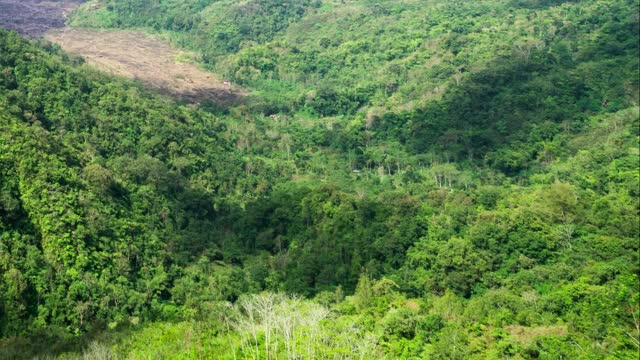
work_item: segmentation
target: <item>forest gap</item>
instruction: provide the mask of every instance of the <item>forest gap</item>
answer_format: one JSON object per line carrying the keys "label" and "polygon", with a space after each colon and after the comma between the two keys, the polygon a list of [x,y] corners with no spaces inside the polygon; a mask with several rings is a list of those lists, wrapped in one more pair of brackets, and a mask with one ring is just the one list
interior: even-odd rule
{"label": "forest gap", "polygon": [[10,29],[32,38],[41,38],[48,30],[63,28],[65,24],[68,14],[85,0],[62,0],[54,1],[32,0],[0,0],[0,27]]}
{"label": "forest gap", "polygon": [[209,100],[225,106],[239,103],[249,94],[242,88],[225,84],[217,75],[202,69],[198,66],[197,54],[190,52],[176,49],[167,42],[158,38],[138,31],[120,30],[103,30],[66,28],[51,31],[44,35],[46,39],[61,46],[66,51],[82,56],[88,64],[110,74],[138,80],[149,88],[191,103],[198,103]]}

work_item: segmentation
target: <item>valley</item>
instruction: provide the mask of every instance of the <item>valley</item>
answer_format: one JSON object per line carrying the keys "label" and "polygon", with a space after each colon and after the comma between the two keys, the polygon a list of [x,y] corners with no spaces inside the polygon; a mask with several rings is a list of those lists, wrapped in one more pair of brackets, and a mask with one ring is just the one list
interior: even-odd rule
{"label": "valley", "polygon": [[227,359],[417,360],[422,359],[637,359],[640,348],[640,186],[638,177],[640,160],[640,20],[637,0],[597,0],[160,0],[0,1],[0,26],[17,31],[0,30],[0,359]]}

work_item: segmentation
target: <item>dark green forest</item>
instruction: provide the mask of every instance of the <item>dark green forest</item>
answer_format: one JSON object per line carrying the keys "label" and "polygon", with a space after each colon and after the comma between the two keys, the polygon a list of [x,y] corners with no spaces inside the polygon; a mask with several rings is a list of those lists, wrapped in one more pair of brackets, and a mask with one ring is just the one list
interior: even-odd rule
{"label": "dark green forest", "polygon": [[93,0],[71,13],[70,26],[112,29],[138,29],[170,40],[174,45],[199,53],[201,65],[250,90],[247,101],[227,107],[211,102],[195,105],[152,92],[137,82],[104,74],[45,40],[26,40],[14,32],[0,31],[0,359],[638,359],[640,344],[640,229],[639,16],[637,1],[619,0],[596,1],[294,0]]}

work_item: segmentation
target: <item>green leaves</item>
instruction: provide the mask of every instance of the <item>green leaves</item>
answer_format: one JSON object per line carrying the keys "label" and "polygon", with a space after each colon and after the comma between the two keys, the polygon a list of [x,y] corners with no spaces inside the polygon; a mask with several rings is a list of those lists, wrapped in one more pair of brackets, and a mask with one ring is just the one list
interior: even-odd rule
{"label": "green leaves", "polygon": [[438,284],[441,289],[452,289],[457,293],[464,296],[469,296],[474,285],[481,277],[483,273],[487,270],[487,263],[482,254],[476,251],[468,241],[457,238],[453,238],[440,247],[434,265],[434,275]]}
{"label": "green leaves", "polygon": [[[608,2],[475,2],[409,1],[337,2],[283,1],[109,1],[90,2],[75,16],[87,25],[117,27],[140,26],[168,32],[178,43],[200,50],[209,66],[256,88],[253,97],[233,108],[181,105],[159,98],[130,83],[78,68],[63,54],[0,31],[0,336],[56,327],[77,335],[107,326],[115,340],[114,354],[138,357],[201,358],[282,357],[445,358],[626,356],[637,349],[638,283],[638,111],[635,105],[637,57],[635,5],[619,0]],[[250,295],[266,289],[317,297],[313,301],[282,294]],[[86,352],[103,352],[97,344]],[[105,6],[90,12],[93,2]]]}

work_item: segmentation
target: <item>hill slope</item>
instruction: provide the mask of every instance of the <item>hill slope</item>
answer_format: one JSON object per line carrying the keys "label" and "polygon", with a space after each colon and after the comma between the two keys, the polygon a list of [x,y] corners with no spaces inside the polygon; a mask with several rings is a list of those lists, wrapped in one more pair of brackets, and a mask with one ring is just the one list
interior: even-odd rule
{"label": "hill slope", "polygon": [[[445,2],[293,2],[161,1],[93,1],[74,16],[75,25],[157,28],[201,54],[212,67],[225,70],[254,89],[259,99],[230,108],[184,106],[127,81],[97,73],[51,44],[26,42],[13,33],[0,31],[0,330],[0,357],[13,358],[50,353],[78,356],[258,358],[479,358],[635,358],[638,348],[638,196],[638,20],[635,3],[617,0],[608,2],[460,2],[455,10]],[[239,14],[258,24],[254,29],[219,30]],[[385,58],[381,53],[416,35],[418,46]],[[407,72],[396,88],[385,83],[397,66]],[[333,57],[326,71],[317,66],[322,56]],[[377,42],[363,32],[380,27]],[[372,93],[358,93],[367,82],[376,85]],[[38,336],[42,347],[29,347],[30,336]],[[211,49],[196,41],[216,38]]]}
{"label": "hill slope", "polygon": [[519,58],[524,62],[539,62],[538,57],[551,52],[553,64],[571,66],[570,59],[581,61],[598,53],[618,53],[635,47],[633,40],[638,30],[637,5],[629,1],[454,1],[421,0],[401,1],[287,1],[154,1],[119,1],[97,0],[85,4],[73,17],[71,25],[126,28],[144,28],[165,33],[178,44],[201,52],[204,62],[237,81],[264,90],[265,96],[275,92],[274,101],[285,101],[282,107],[310,108],[323,115],[352,113],[364,106],[397,109],[421,107],[467,77],[488,68],[499,58]]}

